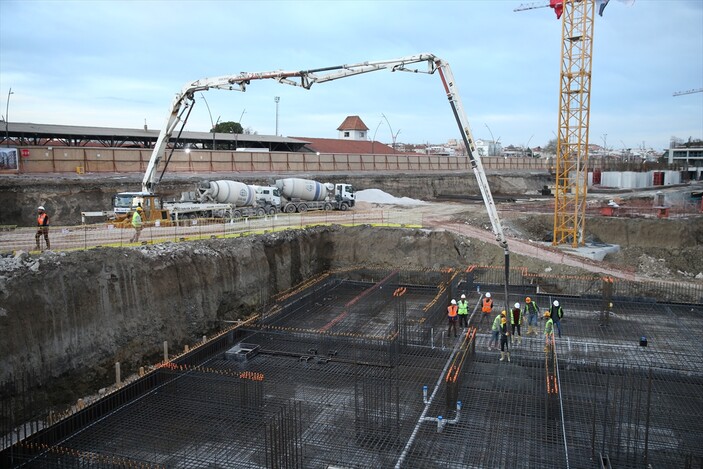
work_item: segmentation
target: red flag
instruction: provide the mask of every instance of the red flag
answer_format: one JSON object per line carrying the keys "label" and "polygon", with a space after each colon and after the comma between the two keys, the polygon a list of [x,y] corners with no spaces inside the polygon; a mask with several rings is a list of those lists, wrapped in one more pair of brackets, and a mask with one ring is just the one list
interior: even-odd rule
{"label": "red flag", "polygon": [[550,7],[553,8],[557,18],[558,19],[560,18],[563,12],[563,0],[550,0]]}

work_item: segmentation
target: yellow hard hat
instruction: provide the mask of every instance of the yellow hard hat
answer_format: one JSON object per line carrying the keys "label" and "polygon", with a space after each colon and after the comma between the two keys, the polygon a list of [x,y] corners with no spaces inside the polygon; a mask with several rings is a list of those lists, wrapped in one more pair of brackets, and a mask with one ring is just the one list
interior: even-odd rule
{"label": "yellow hard hat", "polygon": [[550,313],[549,311],[545,311],[544,316],[545,317],[550,317]]}
{"label": "yellow hard hat", "polygon": [[136,211],[137,210],[139,212],[143,211],[142,207],[137,207]]}
{"label": "yellow hard hat", "polygon": [[526,303],[530,303],[531,302],[531,298],[530,297],[526,297],[525,301]]}
{"label": "yellow hard hat", "polygon": [[500,313],[502,314],[500,315],[505,317],[506,315],[506,311],[504,310]]}

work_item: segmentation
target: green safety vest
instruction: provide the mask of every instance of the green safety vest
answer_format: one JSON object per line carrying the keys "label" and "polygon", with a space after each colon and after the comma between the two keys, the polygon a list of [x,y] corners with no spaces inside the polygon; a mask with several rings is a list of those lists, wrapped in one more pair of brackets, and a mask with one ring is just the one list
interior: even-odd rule
{"label": "green safety vest", "polygon": [[553,333],[553,321],[551,317],[547,320],[547,321],[545,325],[545,335],[547,335]]}
{"label": "green safety vest", "polygon": [[141,216],[140,216],[138,211],[135,211],[132,218],[132,226],[135,228],[139,228],[140,226],[141,228],[142,222]]}
{"label": "green safety vest", "polygon": [[467,315],[468,313],[468,303],[464,300],[460,300],[458,303],[458,314],[461,315]]}
{"label": "green safety vest", "polygon": [[493,322],[492,329],[493,331],[497,331],[499,330],[502,316],[501,314],[497,315]]}

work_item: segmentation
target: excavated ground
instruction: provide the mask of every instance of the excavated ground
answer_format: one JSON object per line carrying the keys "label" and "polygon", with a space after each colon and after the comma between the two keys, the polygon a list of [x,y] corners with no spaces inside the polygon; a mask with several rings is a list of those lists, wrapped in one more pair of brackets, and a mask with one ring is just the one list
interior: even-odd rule
{"label": "excavated ground", "polygon": [[[120,361],[123,375],[135,373],[140,366],[158,361],[164,340],[175,350],[258,310],[270,297],[328,269],[366,267],[405,269],[463,268],[470,264],[502,265],[503,253],[491,239],[489,222],[482,203],[449,202],[397,207],[410,213],[422,212],[432,230],[379,229],[366,226],[352,228],[326,227],[243,238],[116,249],[99,248],[81,252],[5,255],[0,262],[0,383],[24,371],[43,378],[45,384],[51,384],[47,399],[50,404],[69,403],[106,385],[114,379],[113,364]],[[602,264],[610,268],[629,267],[644,276],[701,283],[703,250],[703,222],[700,216],[684,219],[589,218],[587,225],[589,235],[606,243],[619,244],[622,250]],[[33,210],[23,209],[49,200],[57,206],[55,220],[72,220],[79,211],[100,208],[84,206],[86,199],[97,205],[112,192],[125,189],[117,182],[69,180],[64,187],[62,180],[33,193],[37,181],[1,189],[3,224],[19,217],[23,225],[33,217]],[[402,189],[391,189],[407,176],[391,178],[381,188],[399,196],[429,199],[461,192],[465,176],[448,175],[443,177],[415,177]],[[551,216],[501,210],[507,234],[516,240],[542,239],[551,229]],[[551,260],[511,241],[512,266],[524,266],[534,272],[549,271],[554,274],[575,274],[580,270]],[[540,187],[544,176],[516,177],[492,177],[503,194],[534,191],[533,187]],[[481,237],[456,235],[456,224],[472,229]],[[375,180],[359,178],[353,182],[359,188],[378,187]],[[359,209],[374,208],[374,204],[359,204]],[[183,186],[173,183],[172,190]]]}

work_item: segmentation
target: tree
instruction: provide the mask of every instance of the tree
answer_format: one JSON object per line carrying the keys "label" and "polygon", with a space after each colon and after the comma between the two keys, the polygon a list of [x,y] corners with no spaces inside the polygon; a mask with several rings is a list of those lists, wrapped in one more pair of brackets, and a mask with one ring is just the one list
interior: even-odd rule
{"label": "tree", "polygon": [[548,142],[543,149],[542,149],[544,153],[552,154],[556,154],[557,150],[557,139],[552,139],[548,141]]}
{"label": "tree", "polygon": [[215,125],[215,127],[210,130],[210,132],[223,133],[231,133],[240,134],[244,133],[244,130],[240,123],[231,121],[221,122]]}

